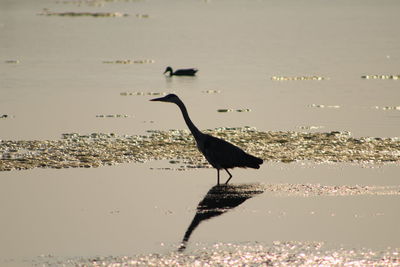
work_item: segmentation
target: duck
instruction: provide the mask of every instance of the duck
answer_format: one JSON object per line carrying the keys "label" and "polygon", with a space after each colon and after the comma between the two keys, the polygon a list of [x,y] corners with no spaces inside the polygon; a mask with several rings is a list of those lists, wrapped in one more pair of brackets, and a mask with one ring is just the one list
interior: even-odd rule
{"label": "duck", "polygon": [[195,76],[198,69],[194,68],[184,69],[179,69],[175,71],[173,71],[172,67],[168,66],[164,72],[163,74],[168,73],[169,73],[169,76]]}

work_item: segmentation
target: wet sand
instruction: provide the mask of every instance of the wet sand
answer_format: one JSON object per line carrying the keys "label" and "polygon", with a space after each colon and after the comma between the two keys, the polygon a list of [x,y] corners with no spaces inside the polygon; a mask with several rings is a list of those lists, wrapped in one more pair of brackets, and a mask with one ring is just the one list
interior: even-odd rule
{"label": "wet sand", "polygon": [[[7,266],[105,266],[238,265],[367,265],[400,266],[399,195],[399,124],[399,36],[394,30],[399,23],[400,4],[397,0],[339,1],[205,1],[121,1],[55,1],[49,0],[27,1],[0,0],[0,211],[0,266]],[[234,169],[230,186],[215,187],[216,173],[197,151],[177,108],[171,105],[149,102],[150,98],[171,92],[178,94],[185,103],[194,122],[201,129],[230,141],[266,160],[259,170]],[[166,77],[161,74],[169,64],[175,68],[199,68],[197,77]]]}
{"label": "wet sand", "polygon": [[[203,156],[198,151],[193,138],[188,130],[152,131],[148,135],[138,136],[121,136],[114,134],[107,134],[95,133],[87,135],[74,134],[63,134],[62,140],[32,141],[0,141],[0,150],[2,156],[0,163],[0,171],[20,170],[36,168],[57,168],[96,167],[126,162],[145,162],[151,160],[169,160],[170,164],[179,165],[174,169],[183,170],[190,168],[204,168],[210,166]],[[351,138],[348,133],[335,132],[323,133],[280,132],[262,132],[250,127],[242,128],[221,128],[204,132],[226,140],[265,160],[272,161],[290,162],[304,160],[320,162],[393,163],[400,163],[400,141],[396,138]]]}

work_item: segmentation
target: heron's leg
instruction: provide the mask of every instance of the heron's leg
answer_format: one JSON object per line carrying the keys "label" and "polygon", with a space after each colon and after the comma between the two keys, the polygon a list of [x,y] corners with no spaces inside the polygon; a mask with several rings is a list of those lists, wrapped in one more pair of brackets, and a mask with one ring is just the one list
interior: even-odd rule
{"label": "heron's leg", "polygon": [[221,184],[220,183],[219,169],[217,169],[217,185]]}
{"label": "heron's leg", "polygon": [[228,183],[232,177],[232,174],[228,171],[229,170],[225,168],[225,170],[229,175],[229,177],[225,184],[229,184]]}

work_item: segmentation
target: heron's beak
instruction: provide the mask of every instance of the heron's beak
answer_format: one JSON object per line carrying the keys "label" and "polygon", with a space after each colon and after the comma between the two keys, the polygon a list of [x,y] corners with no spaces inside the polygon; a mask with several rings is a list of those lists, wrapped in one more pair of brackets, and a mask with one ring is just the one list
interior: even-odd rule
{"label": "heron's beak", "polygon": [[162,97],[158,98],[150,99],[150,101],[164,101],[164,97]]}

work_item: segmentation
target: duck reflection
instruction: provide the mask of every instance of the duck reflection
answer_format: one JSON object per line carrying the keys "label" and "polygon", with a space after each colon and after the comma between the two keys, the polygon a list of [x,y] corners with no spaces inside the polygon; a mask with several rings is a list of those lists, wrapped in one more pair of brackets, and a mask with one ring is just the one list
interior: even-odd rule
{"label": "duck reflection", "polygon": [[264,192],[265,190],[263,186],[259,184],[247,184],[231,185],[217,185],[212,187],[207,193],[201,202],[198,204],[196,214],[186,231],[184,237],[178,250],[180,251],[184,251],[191,235],[193,232],[199,225],[202,221],[207,220],[220,215],[238,206],[247,200],[255,196]]}

